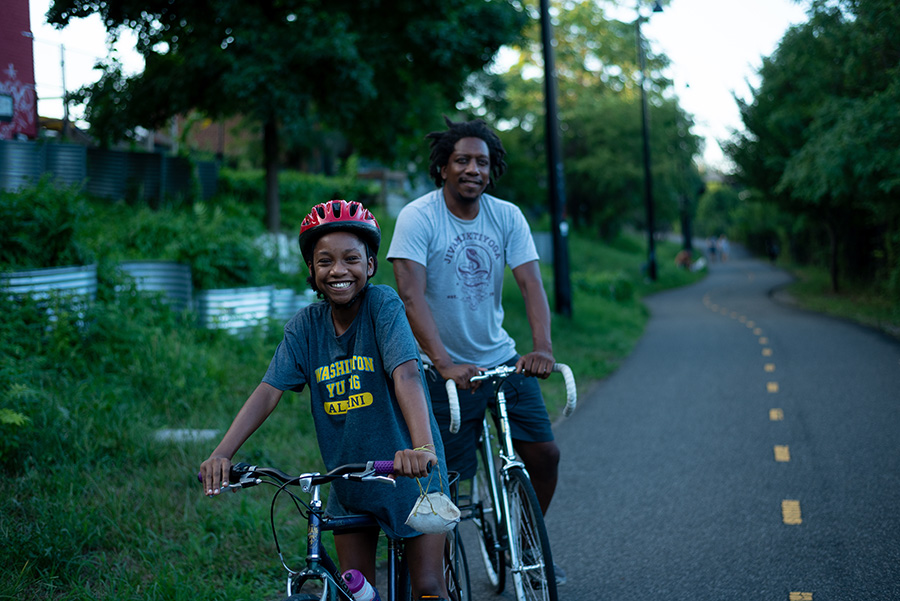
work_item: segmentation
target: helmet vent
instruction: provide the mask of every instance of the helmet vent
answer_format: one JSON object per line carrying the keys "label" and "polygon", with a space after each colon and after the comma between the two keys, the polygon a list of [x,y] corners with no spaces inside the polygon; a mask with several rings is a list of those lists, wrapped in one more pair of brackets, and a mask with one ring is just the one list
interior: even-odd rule
{"label": "helmet vent", "polygon": [[339,219],[341,218],[341,204],[338,202],[332,202],[332,212],[335,217]]}

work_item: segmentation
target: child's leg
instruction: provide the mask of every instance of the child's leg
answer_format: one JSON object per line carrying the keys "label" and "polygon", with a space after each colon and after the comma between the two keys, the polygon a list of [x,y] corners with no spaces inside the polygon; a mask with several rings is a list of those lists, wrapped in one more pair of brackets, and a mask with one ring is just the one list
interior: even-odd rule
{"label": "child's leg", "polygon": [[445,534],[424,534],[405,541],[410,574],[412,593],[412,599],[417,600],[424,596],[435,596],[445,599],[449,598],[443,575],[443,555],[446,538]]}
{"label": "child's leg", "polygon": [[372,585],[377,587],[376,582],[376,565],[375,560],[380,528],[369,528],[368,529],[355,531],[351,533],[339,534],[334,534],[335,546],[338,557],[338,561],[341,573],[353,568],[360,571]]}

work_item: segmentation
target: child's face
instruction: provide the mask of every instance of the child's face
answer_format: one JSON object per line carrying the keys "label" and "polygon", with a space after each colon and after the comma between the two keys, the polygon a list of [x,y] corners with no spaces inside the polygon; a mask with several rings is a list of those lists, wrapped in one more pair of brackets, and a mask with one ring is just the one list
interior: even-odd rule
{"label": "child's face", "polygon": [[367,258],[365,245],[361,239],[355,235],[347,232],[334,232],[321,236],[314,248],[311,267],[313,272],[316,286],[331,303],[344,304],[349,302],[357,296],[374,272],[374,259]]}

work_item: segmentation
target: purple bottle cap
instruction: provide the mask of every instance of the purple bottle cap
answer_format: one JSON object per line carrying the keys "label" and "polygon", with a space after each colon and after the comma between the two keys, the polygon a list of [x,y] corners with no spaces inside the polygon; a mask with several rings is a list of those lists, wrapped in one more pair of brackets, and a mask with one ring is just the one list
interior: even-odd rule
{"label": "purple bottle cap", "polygon": [[351,569],[343,573],[343,578],[351,592],[355,594],[363,587],[366,581],[364,576],[359,570]]}

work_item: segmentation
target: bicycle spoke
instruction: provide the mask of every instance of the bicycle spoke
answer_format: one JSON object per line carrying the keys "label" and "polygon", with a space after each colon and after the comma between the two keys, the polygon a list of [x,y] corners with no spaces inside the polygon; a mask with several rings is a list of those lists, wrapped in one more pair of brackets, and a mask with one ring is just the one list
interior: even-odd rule
{"label": "bicycle spoke", "polygon": [[557,591],[549,542],[539,505],[529,479],[521,468],[509,469],[508,481],[511,535],[515,537],[516,556],[513,561],[514,579],[517,597],[521,601],[557,601]]}

